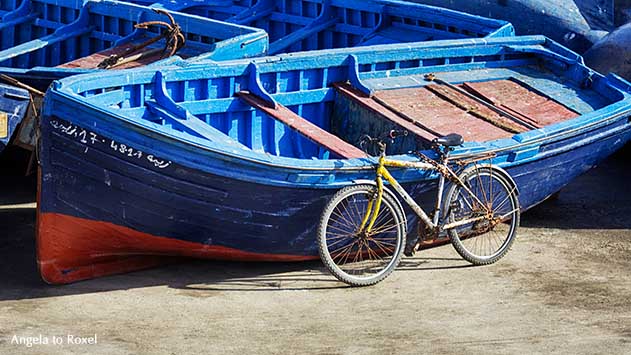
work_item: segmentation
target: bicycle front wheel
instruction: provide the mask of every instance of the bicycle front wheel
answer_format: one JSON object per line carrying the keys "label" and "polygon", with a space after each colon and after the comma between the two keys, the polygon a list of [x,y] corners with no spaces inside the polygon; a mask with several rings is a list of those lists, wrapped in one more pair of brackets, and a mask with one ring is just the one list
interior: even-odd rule
{"label": "bicycle front wheel", "polygon": [[459,177],[465,186],[453,184],[446,196],[447,223],[458,226],[448,229],[448,234],[455,249],[464,259],[476,265],[492,264],[505,256],[514,241],[520,217],[519,204],[516,188],[500,173],[498,169],[491,166],[475,166],[464,171]]}
{"label": "bicycle front wheel", "polygon": [[381,206],[378,212],[374,225],[369,232],[361,226],[365,215],[375,208],[377,187],[369,184],[359,184],[344,188],[337,192],[326,206],[320,220],[318,231],[318,241],[320,255],[326,267],[337,279],[353,286],[365,286],[374,284],[386,278],[396,267],[400,262],[405,243],[406,229],[404,212],[395,198],[388,190],[384,189]]}

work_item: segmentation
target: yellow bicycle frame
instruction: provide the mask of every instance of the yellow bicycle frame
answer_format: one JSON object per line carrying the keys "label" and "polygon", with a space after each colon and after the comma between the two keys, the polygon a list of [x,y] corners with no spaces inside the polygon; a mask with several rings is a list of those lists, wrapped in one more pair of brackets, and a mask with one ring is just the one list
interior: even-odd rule
{"label": "yellow bicycle frame", "polygon": [[[423,221],[429,225],[433,225],[433,223],[420,207],[414,202],[411,196],[402,188],[398,182],[389,172],[385,167],[411,168],[433,170],[437,170],[434,166],[430,164],[422,162],[409,162],[385,159],[387,158],[382,154],[379,159],[376,172],[377,194],[376,199],[372,199],[368,204],[366,213],[360,226],[360,230],[371,231],[377,218],[381,205],[384,190],[383,179],[385,178],[393,187],[415,211]],[[374,209],[372,204],[375,204]]]}
{"label": "yellow bicycle frame", "polygon": [[[366,213],[363,218],[359,229],[369,234],[372,229],[377,219],[381,206],[384,189],[383,179],[386,179],[395,190],[426,225],[433,229],[438,226],[440,215],[440,209],[442,194],[444,187],[445,177],[442,173],[439,180],[439,189],[436,204],[436,210],[434,214],[434,220],[431,219],[389,172],[385,167],[410,168],[438,171],[437,167],[431,164],[424,162],[410,162],[386,159],[385,154],[382,154],[379,159],[376,172],[377,195],[375,199],[371,199],[368,204]],[[442,229],[450,229],[476,221],[484,219],[484,217],[477,217],[471,219],[455,222],[442,226]],[[461,181],[460,185],[474,197],[480,205],[484,205]],[[452,176],[456,179],[459,178]]]}

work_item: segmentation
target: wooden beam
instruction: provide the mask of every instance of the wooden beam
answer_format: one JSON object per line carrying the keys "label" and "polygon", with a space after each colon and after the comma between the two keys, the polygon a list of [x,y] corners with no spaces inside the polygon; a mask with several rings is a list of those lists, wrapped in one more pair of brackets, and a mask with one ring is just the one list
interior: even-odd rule
{"label": "wooden beam", "polygon": [[283,123],[306,137],[310,140],[320,145],[335,154],[343,158],[349,159],[356,158],[363,158],[367,156],[363,151],[347,142],[303,118],[279,103],[275,109],[268,103],[260,98],[246,91],[242,91],[236,94],[238,97],[251,106],[265,113],[270,117]]}
{"label": "wooden beam", "polygon": [[385,107],[379,102],[359,91],[347,83],[334,83],[333,85],[339,92],[351,100],[382,117],[382,118],[395,124],[415,135],[429,142],[436,138],[443,136],[444,134],[430,130],[419,122],[410,118],[404,118]]}

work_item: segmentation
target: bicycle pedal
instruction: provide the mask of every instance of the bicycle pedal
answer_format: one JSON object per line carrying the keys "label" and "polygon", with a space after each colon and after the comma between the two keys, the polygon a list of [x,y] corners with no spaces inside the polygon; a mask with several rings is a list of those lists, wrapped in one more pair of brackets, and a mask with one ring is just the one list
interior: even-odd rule
{"label": "bicycle pedal", "polygon": [[420,246],[420,242],[417,241],[413,247],[410,247],[408,244],[404,250],[404,255],[408,257],[413,257],[417,251],[418,251]]}

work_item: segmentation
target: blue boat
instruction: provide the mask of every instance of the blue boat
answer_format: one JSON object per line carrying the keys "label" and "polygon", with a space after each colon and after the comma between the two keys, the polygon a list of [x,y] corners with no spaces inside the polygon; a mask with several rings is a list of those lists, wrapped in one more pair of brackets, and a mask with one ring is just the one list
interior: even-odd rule
{"label": "blue boat", "polygon": [[[176,54],[188,61],[205,60],[217,61],[253,57],[282,52],[444,39],[513,36],[515,31],[510,23],[428,6],[401,2],[372,0],[361,1],[297,0],[272,1],[266,0],[203,0],[199,1],[165,1],[152,5],[157,8],[199,15],[212,20],[204,21],[189,15],[173,14],[175,21],[183,30],[188,44]],[[167,19],[162,15],[154,13],[146,7],[153,1],[134,1],[137,5],[107,1],[49,0],[0,1],[0,72],[42,91],[55,79],[95,70],[108,57],[119,54],[132,43],[142,42],[147,35],[153,36],[157,33],[155,29],[135,29],[133,25],[141,22]],[[17,142],[26,147],[33,147],[35,134],[30,129],[19,136]],[[158,58],[116,66],[122,68],[148,63]],[[158,60],[157,65],[179,62],[178,58]],[[33,121],[28,119],[23,126],[32,127]],[[163,41],[151,45],[159,48]]]}
{"label": "blue boat", "polygon": [[30,101],[30,93],[26,90],[7,85],[0,84],[0,97],[4,98],[0,102],[0,153],[9,144],[16,133],[19,124],[28,113]]}
{"label": "blue boat", "polygon": [[467,14],[447,9],[401,1],[381,0],[227,0],[220,1],[212,0],[175,1],[164,0],[152,6],[189,13],[237,24],[260,28],[267,32],[270,39],[269,54],[375,45],[383,44],[453,39],[514,36],[514,28],[510,23]]}
{"label": "blue boat", "polygon": [[[222,60],[252,57],[264,54],[268,48],[267,34],[261,30],[180,13],[167,14],[137,5],[115,1],[41,0],[2,1],[0,3],[0,74],[9,75],[10,82],[14,79],[34,89],[30,91],[35,98],[34,103],[42,102],[39,92],[44,91],[53,80],[72,75],[105,69],[121,69],[151,64],[162,65],[184,58],[192,60],[199,59]],[[34,131],[22,130],[15,144],[30,147],[34,145]],[[14,104],[12,97],[0,97],[0,107],[6,107],[11,112],[18,110],[19,104]],[[176,28],[181,37],[177,42],[177,48],[171,48],[173,32],[170,28]],[[34,114],[25,118],[24,127],[33,127]],[[11,129],[15,129],[17,119],[11,119]],[[144,23],[148,26],[134,26]],[[164,25],[155,22],[160,20]]]}
{"label": "blue boat", "polygon": [[413,0],[414,2],[454,9],[465,12],[505,20],[511,22],[519,35],[545,35],[579,53],[583,53],[615,27],[614,12],[620,12],[629,5],[623,6],[624,1],[604,0],[471,0],[464,1],[452,0]]}
{"label": "blue boat", "polygon": [[[375,159],[367,156],[356,145],[361,134],[377,136],[392,129],[407,129],[411,134],[388,147],[388,154],[400,160],[416,160],[410,151],[427,149],[432,138],[453,132],[461,133],[467,141],[453,153],[463,159],[476,154],[486,154],[511,174],[519,188],[522,209],[531,208],[623,146],[631,137],[631,84],[614,75],[603,76],[586,67],[581,57],[543,36],[390,45],[287,54],[250,60],[227,61],[218,66],[200,65],[138,69],[118,74],[81,75],[55,82],[46,96],[41,127],[41,160],[37,238],[39,266],[43,279],[50,283],[64,283],[147,267],[159,262],[166,255],[235,260],[306,260],[319,258],[315,238],[318,217],[331,194],[354,181],[373,177]],[[398,170],[392,172],[421,203],[432,203],[430,198],[438,177],[428,171]],[[415,214],[408,213],[409,231],[417,231]]]}
{"label": "blue boat", "polygon": [[[142,6],[117,1],[39,0],[25,0],[20,3],[10,2],[10,7],[2,1],[1,8],[0,36],[2,40],[0,50],[0,73],[9,75],[44,91],[52,80],[103,68],[102,61],[112,55],[125,54],[133,59],[136,53],[128,49],[149,39],[157,37],[168,30],[154,23],[146,28],[135,28],[136,24],[153,21],[169,22],[169,17]],[[182,58],[222,60],[259,56],[267,51],[267,37],[262,30],[216,21],[186,14],[173,13],[172,17],[185,39],[184,46],[178,49],[177,54]],[[121,69],[152,63],[163,65],[170,60],[163,60],[164,53],[158,51],[110,68]],[[166,38],[161,39],[145,47],[146,51],[165,48]]]}
{"label": "blue boat", "polygon": [[[157,13],[149,8],[124,2],[104,0],[97,1],[61,0],[24,0],[20,2],[3,1],[0,7],[0,73],[8,75],[41,90],[45,90],[52,80],[103,68],[122,69],[151,63],[164,64],[169,61],[162,51],[150,51],[154,49],[165,49],[167,38],[156,38],[169,30],[154,23],[144,28],[135,28],[136,24],[154,21],[170,22],[168,15]],[[184,45],[176,51],[182,58],[222,60],[259,56],[267,51],[268,39],[263,31],[238,25],[225,23],[186,14],[173,13],[172,18],[185,39]],[[98,66],[112,54],[129,59],[120,65]],[[129,50],[153,38],[157,40],[135,51]]]}

